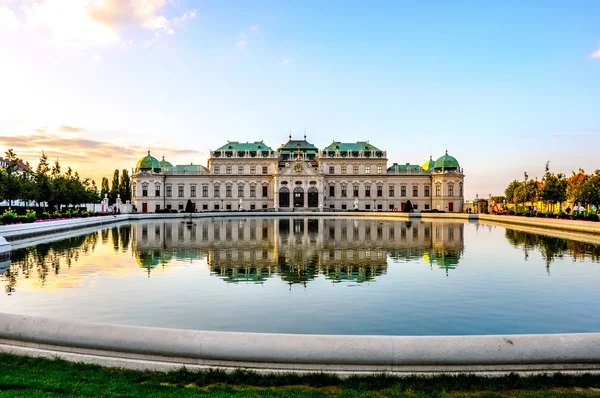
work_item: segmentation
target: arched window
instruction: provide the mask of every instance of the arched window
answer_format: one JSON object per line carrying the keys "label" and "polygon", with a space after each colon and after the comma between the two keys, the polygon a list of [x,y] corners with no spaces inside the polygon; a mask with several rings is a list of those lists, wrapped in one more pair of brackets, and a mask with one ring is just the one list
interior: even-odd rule
{"label": "arched window", "polygon": [[314,187],[312,187],[308,189],[308,207],[314,207],[312,208],[318,207],[319,198],[318,195],[318,189]]}
{"label": "arched window", "polygon": [[304,207],[304,192],[303,188],[299,187],[298,187],[294,189],[294,207]]}
{"label": "arched window", "polygon": [[286,187],[282,187],[279,191],[279,206],[282,207],[286,207],[286,208],[290,206],[290,190]]}

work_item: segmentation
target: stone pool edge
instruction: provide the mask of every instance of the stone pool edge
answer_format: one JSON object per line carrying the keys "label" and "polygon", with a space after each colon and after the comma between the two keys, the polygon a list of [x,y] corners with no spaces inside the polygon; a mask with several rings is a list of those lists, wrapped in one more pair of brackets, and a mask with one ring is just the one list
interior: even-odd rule
{"label": "stone pool edge", "polygon": [[33,357],[59,358],[71,361],[137,370],[169,371],[185,367],[191,369],[230,369],[243,368],[262,373],[292,372],[297,373],[325,372],[341,375],[384,373],[400,375],[470,373],[482,375],[498,375],[510,373],[535,374],[556,372],[571,373],[600,373],[600,333],[532,335],[448,336],[372,336],[350,335],[302,335],[203,331],[63,321],[54,319],[0,313],[0,352]]}

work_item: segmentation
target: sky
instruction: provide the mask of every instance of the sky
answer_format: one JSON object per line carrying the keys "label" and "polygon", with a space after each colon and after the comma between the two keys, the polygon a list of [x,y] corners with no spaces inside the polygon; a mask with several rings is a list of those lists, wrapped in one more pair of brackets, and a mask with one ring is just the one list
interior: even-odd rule
{"label": "sky", "polygon": [[326,1],[60,0],[0,0],[0,152],[10,148],[35,167],[42,150],[52,159],[98,181],[118,168],[131,169],[148,150],[157,158],[165,158],[175,164],[206,164],[209,152],[231,141],[263,141],[275,149],[288,140],[289,133],[323,148],[334,140],[345,142],[368,141],[387,152],[388,162],[420,164],[449,152],[465,170],[465,197],[501,195],[510,180],[543,176],[546,160],[553,172],[600,169],[597,153],[600,148],[600,3],[596,1],[458,1]]}

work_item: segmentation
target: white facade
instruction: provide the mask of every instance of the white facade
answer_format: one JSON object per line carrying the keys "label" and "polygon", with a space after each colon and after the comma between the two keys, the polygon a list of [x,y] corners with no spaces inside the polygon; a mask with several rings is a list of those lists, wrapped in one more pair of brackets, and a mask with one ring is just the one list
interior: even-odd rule
{"label": "white facade", "polygon": [[[316,154],[299,151],[292,160],[290,155],[282,156],[280,152],[270,150],[261,152],[235,150],[237,143],[232,143],[231,150],[212,151],[207,167],[197,166],[192,170],[186,170],[184,166],[169,167],[165,171],[156,167],[137,167],[132,176],[132,202],[139,212],[153,212],[164,209],[184,211],[189,201],[195,211],[226,211],[272,209],[277,211],[310,210],[351,210],[402,211],[409,200],[415,211],[434,210],[449,212],[462,212],[464,198],[464,173],[459,167],[428,170],[414,165],[388,167],[385,151],[373,152],[362,151],[353,153],[320,151]],[[149,155],[137,163],[157,161]]]}

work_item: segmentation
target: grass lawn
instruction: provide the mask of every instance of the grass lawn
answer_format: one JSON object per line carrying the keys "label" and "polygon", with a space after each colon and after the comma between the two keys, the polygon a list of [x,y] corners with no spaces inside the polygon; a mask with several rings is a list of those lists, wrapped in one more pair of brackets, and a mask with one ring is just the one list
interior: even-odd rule
{"label": "grass lawn", "polygon": [[215,370],[201,372],[182,370],[167,373],[131,371],[45,359],[20,357],[0,354],[0,397],[184,397],[201,395],[215,397],[377,397],[544,397],[600,397],[600,375],[563,375],[559,374],[524,377],[514,375],[492,378],[465,375],[457,376],[399,377],[382,375],[365,377],[340,378],[326,374],[296,375],[292,374],[263,376],[247,371],[236,371],[230,374]]}

